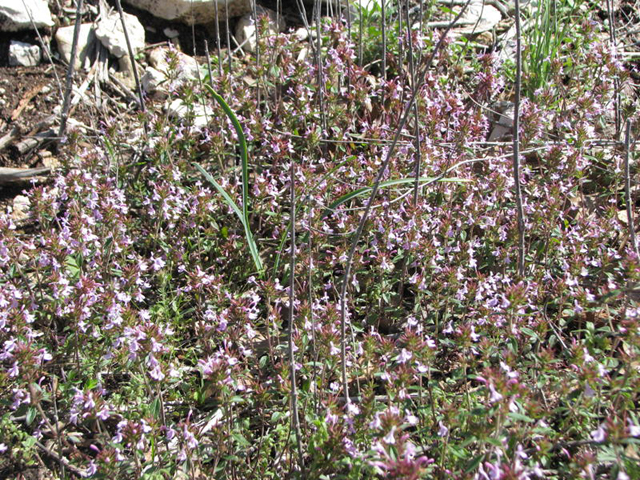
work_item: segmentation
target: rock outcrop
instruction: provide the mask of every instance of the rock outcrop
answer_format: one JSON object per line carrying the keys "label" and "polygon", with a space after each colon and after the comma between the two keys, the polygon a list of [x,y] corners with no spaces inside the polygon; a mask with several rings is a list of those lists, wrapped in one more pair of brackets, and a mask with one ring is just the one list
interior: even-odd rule
{"label": "rock outcrop", "polygon": [[24,30],[30,30],[34,28],[50,27],[54,24],[48,4],[46,0],[0,0],[0,31],[9,32]]}
{"label": "rock outcrop", "polygon": [[143,9],[155,16],[160,18],[182,22],[190,25],[199,24],[205,24],[215,21],[216,17],[216,7],[218,10],[218,18],[224,19],[227,12],[229,17],[239,17],[251,11],[252,7],[251,0],[141,0],[126,0],[127,3],[137,8]]}

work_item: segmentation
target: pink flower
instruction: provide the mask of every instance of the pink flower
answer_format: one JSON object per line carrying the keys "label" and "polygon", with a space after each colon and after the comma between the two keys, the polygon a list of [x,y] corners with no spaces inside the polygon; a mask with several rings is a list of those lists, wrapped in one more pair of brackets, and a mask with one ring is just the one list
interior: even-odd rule
{"label": "pink flower", "polygon": [[398,362],[402,364],[403,364],[410,360],[413,356],[412,352],[408,351],[407,349],[403,348],[401,351],[400,355],[398,357]]}
{"label": "pink flower", "polygon": [[443,437],[444,437],[448,434],[449,430],[443,423],[442,421],[439,421],[438,424],[439,425],[438,436]]}
{"label": "pink flower", "polygon": [[605,429],[603,425],[600,425],[597,429],[591,432],[591,438],[596,442],[601,443],[605,441],[606,437],[606,433]]}
{"label": "pink flower", "polygon": [[396,443],[395,437],[394,435],[397,427],[393,426],[386,436],[384,436],[382,440],[385,444],[391,445]]}

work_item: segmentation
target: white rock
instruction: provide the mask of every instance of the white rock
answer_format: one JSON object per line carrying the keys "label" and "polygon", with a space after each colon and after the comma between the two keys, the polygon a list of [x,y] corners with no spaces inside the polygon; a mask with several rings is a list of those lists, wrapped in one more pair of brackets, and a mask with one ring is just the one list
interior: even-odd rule
{"label": "white rock", "polygon": [[152,50],[149,56],[149,64],[157,70],[161,72],[174,88],[188,81],[198,79],[200,67],[195,59],[175,49],[162,47]]}
{"label": "white rock", "polygon": [[23,195],[19,195],[14,198],[13,203],[13,210],[11,215],[14,220],[20,222],[26,220],[28,217],[31,206],[30,199]]}
{"label": "white rock", "polygon": [[[100,41],[115,57],[119,58],[128,54],[127,44],[119,14],[111,10],[107,16],[99,20],[95,34]],[[143,27],[139,20],[133,15],[125,13],[124,16],[129,38],[134,55],[139,51],[144,48],[145,42],[145,32]]]}
{"label": "white rock", "polygon": [[516,30],[515,24],[511,27],[498,38],[498,43],[501,47],[498,51],[498,57],[500,60],[502,62],[508,59],[515,59],[516,49]]}
{"label": "white rock", "polygon": [[473,34],[479,34],[493,29],[502,19],[502,14],[498,9],[490,5],[485,5],[483,0],[471,0],[471,2],[461,17],[460,22],[466,25],[464,27],[454,28],[451,32],[454,38],[460,35]]}
{"label": "white rock", "polygon": [[170,39],[173,39],[178,37],[179,35],[179,31],[173,28],[168,27],[163,30],[164,35]]}
{"label": "white rock", "polygon": [[192,79],[197,78],[199,66],[196,60],[192,57],[177,50],[164,47],[160,47],[152,50],[149,54],[149,65],[165,74],[170,73],[171,68],[169,64],[174,62],[177,70],[174,74],[185,79]]}
{"label": "white rock", "polygon": [[[89,23],[80,25],[76,55],[76,61],[74,67],[78,69],[82,68],[85,64],[95,42],[95,30],[92,24]],[[66,26],[58,29],[55,35],[57,43],[58,51],[63,59],[68,64],[71,60],[71,50],[75,26]]]}
{"label": "white rock", "polygon": [[167,112],[170,117],[183,119],[183,120],[190,116],[193,118],[193,126],[198,129],[202,129],[208,125],[209,119],[213,116],[214,112],[211,108],[198,104],[194,104],[190,107],[183,101],[179,99],[176,99],[169,104],[167,108]]}
{"label": "white rock", "polygon": [[[235,38],[243,50],[253,53],[255,53],[257,48],[256,27],[253,14],[246,14],[237,22]],[[276,12],[261,6],[257,6],[258,22],[261,16],[267,15],[269,24],[268,34],[273,35],[285,28],[286,24],[280,15],[279,21],[281,22],[277,23],[278,17]]]}
{"label": "white rock", "polygon": [[225,13],[228,9],[229,17],[236,17],[241,16],[251,11],[252,7],[251,0],[228,0],[228,5],[225,9],[225,0],[126,0],[127,3],[138,8],[143,9],[158,17],[169,20],[176,20],[190,25],[197,24],[205,24],[216,20],[216,16],[215,9],[218,8],[218,17],[223,20],[225,17]]}
{"label": "white rock", "polygon": [[35,28],[50,27],[54,25],[52,17],[46,0],[0,0],[0,31],[9,32],[23,30],[31,30],[35,24]]}
{"label": "white rock", "polygon": [[39,65],[41,58],[41,51],[39,46],[13,40],[10,42],[9,53],[9,65],[14,66],[22,66],[29,67]]}
{"label": "white rock", "polygon": [[134,66],[129,55],[124,55],[118,59],[118,64],[119,68],[116,74],[117,76],[128,89],[134,90],[136,86],[134,71]]}
{"label": "white rock", "polygon": [[294,33],[294,36],[300,41],[306,41],[309,37],[309,32],[305,27],[301,27],[297,29],[296,29]]}
{"label": "white rock", "polygon": [[493,128],[488,138],[489,142],[502,140],[512,134],[515,110],[514,102],[499,102],[491,106],[493,110],[499,114],[497,121],[493,124]]}
{"label": "white rock", "polygon": [[152,67],[147,67],[141,79],[142,89],[156,99],[166,98],[168,94],[167,90],[165,87],[167,80],[166,75],[160,71]]}
{"label": "white rock", "polygon": [[188,81],[198,78],[199,65],[195,59],[177,50],[165,47],[159,47],[152,50],[149,54],[148,60],[150,65],[146,70],[141,80],[143,89],[157,99],[165,98],[168,94],[169,88],[175,88]]}

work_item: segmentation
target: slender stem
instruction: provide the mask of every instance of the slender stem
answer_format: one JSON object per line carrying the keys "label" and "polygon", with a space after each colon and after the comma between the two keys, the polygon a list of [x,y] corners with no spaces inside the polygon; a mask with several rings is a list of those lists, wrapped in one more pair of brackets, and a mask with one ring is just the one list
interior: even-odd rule
{"label": "slender stem", "polygon": [[381,0],[381,14],[382,50],[382,76],[385,82],[387,77],[386,74],[387,69],[386,60],[387,53],[386,30],[386,0]]}
{"label": "slender stem", "polygon": [[[31,26],[31,27],[35,32],[38,38],[41,47],[45,54],[46,54],[47,60],[51,66],[51,70],[54,76],[59,92],[61,99],[63,96],[63,92],[61,82],[54,64],[50,48],[48,42],[45,42],[38,28],[35,23],[30,9],[26,6],[25,0],[21,0],[24,7],[25,12],[28,14]],[[75,30],[74,35],[75,37]]]}
{"label": "slender stem", "polygon": [[61,121],[58,136],[62,138],[65,134],[70,105],[70,101],[75,67],[75,63],[77,56],[77,47],[82,19],[82,14],[83,0],[77,0],[76,14],[73,39],[72,42],[70,61],[67,72],[65,90],[61,115]]}
{"label": "slender stem", "polygon": [[633,205],[631,195],[630,174],[629,163],[631,152],[631,121],[627,119],[625,135],[625,159],[624,164],[625,186],[625,198],[629,231],[630,240],[632,244],[633,250],[637,256],[640,256],[638,245],[636,238],[633,211]]}
{"label": "slender stem", "polygon": [[375,198],[379,189],[380,183],[388,167],[412,108],[415,99],[438,52],[442,47],[444,40],[451,29],[463,15],[472,0],[468,0],[443,33],[424,65],[418,81],[412,88],[412,94],[405,106],[391,144],[376,177],[366,204],[365,210],[361,218],[350,247],[346,262],[345,269],[340,295],[341,335],[341,365],[342,385],[346,402],[350,403],[346,367],[346,295],[350,277],[354,254],[361,237]]}
{"label": "slender stem", "polygon": [[290,177],[291,226],[290,231],[291,238],[290,253],[290,274],[289,297],[289,318],[288,341],[288,349],[290,365],[291,397],[292,419],[293,428],[295,430],[300,469],[304,468],[303,460],[301,435],[298,411],[295,366],[294,344],[293,339],[295,314],[294,316],[295,286],[296,244],[295,214],[296,216],[295,200],[295,162],[291,158]]}
{"label": "slender stem", "polygon": [[[414,207],[417,206],[419,189],[419,180],[421,173],[421,152],[420,129],[417,101],[414,97],[413,106],[413,113],[415,125],[414,127],[415,143],[415,178],[413,198]],[[409,0],[406,1],[407,20],[407,31],[408,51],[409,71],[412,89],[415,85],[416,77],[415,72],[415,62],[412,38],[412,33],[411,22],[409,14]]]}
{"label": "slender stem", "polygon": [[217,61],[218,75],[220,77],[222,77],[222,60],[220,44],[221,40],[220,33],[219,7],[216,2],[215,9],[215,30],[217,45],[216,44],[218,63]]}
{"label": "slender stem", "polygon": [[225,0],[225,23],[226,31],[227,51],[228,65],[229,69],[228,74],[231,80],[232,68],[232,51],[230,34],[229,15],[229,10],[228,6],[229,4],[229,0]]}
{"label": "slender stem", "polygon": [[[620,105],[621,101],[620,94],[620,81],[617,75],[614,79],[614,108],[615,116],[616,138],[619,141],[622,125],[622,117]],[[615,27],[615,21],[613,9],[612,0],[607,0],[606,2],[609,28],[609,35],[612,48],[615,48],[617,43]],[[616,54],[617,56],[617,49]]]}
{"label": "slender stem", "polygon": [[515,193],[517,210],[518,242],[518,274],[523,277],[525,268],[525,234],[524,213],[522,201],[522,194],[520,180],[520,165],[519,118],[521,94],[521,73],[522,69],[521,54],[521,36],[520,13],[520,0],[515,0],[516,53],[516,72],[515,91],[514,110],[513,133],[513,169]]}
{"label": "slender stem", "polygon": [[[146,112],[142,87],[139,77],[136,64],[135,56],[132,48],[128,31],[125,21],[125,19],[120,0],[116,0],[116,4],[119,14],[127,47],[129,58],[130,56],[134,79],[139,99],[140,110],[144,113]],[[146,135],[148,135],[148,124],[147,124],[146,115],[143,123],[143,127]]]}
{"label": "slender stem", "polygon": [[[205,39],[204,43],[205,53],[207,61],[207,67],[209,78],[209,83],[213,89],[213,75],[212,70],[211,59],[208,47],[208,43],[206,39]],[[218,60],[218,67],[220,67],[220,63]]]}

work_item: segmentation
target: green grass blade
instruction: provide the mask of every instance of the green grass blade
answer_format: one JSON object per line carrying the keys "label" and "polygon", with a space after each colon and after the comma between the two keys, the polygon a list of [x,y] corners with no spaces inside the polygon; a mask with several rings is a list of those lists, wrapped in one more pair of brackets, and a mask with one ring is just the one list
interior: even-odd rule
{"label": "green grass blade", "polygon": [[240,150],[242,167],[242,211],[246,221],[247,220],[248,212],[248,157],[246,139],[242,127],[235,114],[222,97],[209,85],[205,83],[205,87],[223,109],[228,117],[231,121],[237,133]]}
{"label": "green grass blade", "polygon": [[205,84],[205,87],[221,107],[232,123],[237,133],[240,150],[242,169],[242,205],[240,208],[229,194],[225,191],[215,179],[199,165],[195,164],[198,169],[223,197],[225,201],[236,214],[239,218],[243,226],[249,250],[256,268],[261,276],[264,271],[263,265],[259,255],[259,251],[252,232],[250,228],[248,209],[248,158],[246,138],[241,125],[233,111],[221,96],[209,85]]}
{"label": "green grass blade", "polygon": [[263,271],[263,267],[257,246],[247,220],[244,216],[243,213],[233,199],[222,187],[201,165],[194,163],[195,166],[216,189],[218,191],[225,201],[238,217],[243,225],[248,246],[257,271],[262,275]]}
{"label": "green grass blade", "polygon": [[216,189],[222,196],[231,209],[234,211],[244,225],[245,220],[242,212],[238,206],[232,198],[214,178],[200,165],[196,163],[194,163],[195,166],[203,175]]}
{"label": "green grass blade", "polygon": [[[362,187],[340,197],[329,205],[327,207],[323,215],[326,216],[331,213],[339,206],[354,198],[364,195],[372,189],[372,187],[368,186],[366,187]],[[381,182],[379,188],[384,188],[406,184],[412,184],[415,182],[415,178],[404,178],[402,179],[397,179]],[[435,181],[446,182],[457,182],[461,183],[471,181],[467,179],[455,178],[444,178],[440,179],[427,177],[422,177],[418,180],[422,183],[430,183]]]}

